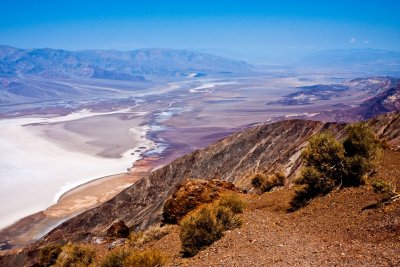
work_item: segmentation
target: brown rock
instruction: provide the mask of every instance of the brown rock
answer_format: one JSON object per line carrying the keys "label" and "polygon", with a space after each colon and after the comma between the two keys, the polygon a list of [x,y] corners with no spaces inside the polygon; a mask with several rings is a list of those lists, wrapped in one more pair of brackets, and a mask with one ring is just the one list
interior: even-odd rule
{"label": "brown rock", "polygon": [[206,203],[210,203],[219,197],[223,192],[230,191],[238,192],[239,190],[235,187],[233,183],[214,179],[209,181],[198,179],[187,179],[177,186],[177,191],[164,203],[163,218],[164,222],[174,224],[178,223],[186,214],[200,205]]}
{"label": "brown rock", "polygon": [[111,237],[120,238],[127,238],[129,235],[129,229],[126,225],[123,220],[117,220],[108,228],[107,232],[107,236]]}

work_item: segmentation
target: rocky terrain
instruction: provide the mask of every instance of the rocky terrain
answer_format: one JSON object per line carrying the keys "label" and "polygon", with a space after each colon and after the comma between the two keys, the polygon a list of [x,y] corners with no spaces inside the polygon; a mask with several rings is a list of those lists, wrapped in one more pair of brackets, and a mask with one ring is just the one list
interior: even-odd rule
{"label": "rocky terrain", "polygon": [[323,112],[313,117],[315,119],[331,121],[355,121],[368,119],[389,112],[400,112],[400,84],[397,80],[397,82],[387,84],[383,87],[371,87],[370,94],[378,93],[377,94],[362,102],[359,106],[346,108],[338,110],[334,110]]}
{"label": "rocky terrain", "polygon": [[[176,186],[186,178],[210,180],[216,178],[234,183],[237,187],[251,191],[250,175],[259,170],[268,173],[273,173],[279,170],[285,171],[286,177],[285,185],[289,188],[301,165],[301,152],[310,136],[317,133],[329,130],[339,137],[343,136],[345,124],[325,123],[316,121],[294,120],[289,120],[270,124],[262,125],[232,135],[204,149],[198,150],[174,161],[170,164],[153,172],[119,194],[109,201],[79,215],[61,224],[41,239],[22,250],[18,255],[3,257],[5,261],[11,260],[20,263],[36,253],[39,247],[50,242],[61,240],[66,241],[79,241],[90,240],[94,237],[105,235],[111,224],[117,219],[121,219],[132,229],[143,229],[152,224],[161,221],[164,202],[176,191]],[[400,142],[400,114],[386,114],[368,122],[378,136],[386,141],[395,150],[399,148]]]}
{"label": "rocky terrain", "polygon": [[[290,213],[286,212],[294,190],[289,188],[273,191],[259,196],[255,195],[247,196],[247,208],[242,216],[244,223],[242,227],[226,233],[224,237],[192,258],[185,259],[180,256],[181,246],[179,238],[179,228],[177,227],[168,235],[159,240],[147,245],[147,248],[158,249],[164,251],[170,260],[167,266],[398,266],[400,262],[400,225],[399,221],[400,211],[400,201],[387,206],[375,209],[363,209],[367,206],[379,200],[379,195],[375,193],[369,184],[358,188],[348,188],[335,191],[326,196],[315,199],[307,206],[296,212]],[[400,180],[395,178],[400,176],[400,152],[386,150],[385,159],[372,179],[381,179],[385,181],[396,180],[397,189],[400,185]]]}

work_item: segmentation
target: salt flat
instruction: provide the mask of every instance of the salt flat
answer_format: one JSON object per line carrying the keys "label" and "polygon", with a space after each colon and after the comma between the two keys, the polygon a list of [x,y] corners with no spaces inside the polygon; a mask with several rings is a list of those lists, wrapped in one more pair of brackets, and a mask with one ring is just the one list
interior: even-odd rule
{"label": "salt flat", "polygon": [[[137,119],[129,130],[132,142],[130,148],[122,153],[119,157],[108,158],[80,151],[73,144],[69,147],[68,143],[60,144],[62,141],[61,132],[58,133],[60,138],[57,142],[46,137],[38,131],[32,130],[34,124],[44,125],[52,123],[62,123],[75,121],[80,119],[126,112],[126,110],[103,113],[93,113],[86,110],[63,116],[47,118],[43,117],[9,119],[0,121],[0,202],[4,203],[0,207],[0,229],[27,215],[46,209],[49,205],[54,204],[63,193],[79,185],[100,177],[125,172],[136,161],[140,158],[140,154],[134,151],[141,147],[151,147],[154,143],[144,138],[147,128],[139,125]],[[108,126],[113,129],[113,124]],[[68,142],[73,143],[69,138]],[[85,127],[84,123],[81,127]]]}

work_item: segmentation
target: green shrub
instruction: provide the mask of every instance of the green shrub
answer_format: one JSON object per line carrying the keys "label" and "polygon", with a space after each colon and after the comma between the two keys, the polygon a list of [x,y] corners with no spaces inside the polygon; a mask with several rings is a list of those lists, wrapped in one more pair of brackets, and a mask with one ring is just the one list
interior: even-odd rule
{"label": "green shrub", "polygon": [[93,262],[95,255],[95,250],[91,246],[87,245],[82,245],[69,243],[63,247],[62,251],[59,255],[57,260],[55,266],[60,267],[85,266],[89,266]]}
{"label": "green shrub", "polygon": [[141,252],[135,251],[131,252],[124,262],[124,266],[135,267],[159,267],[164,265],[166,261],[166,259],[164,255],[160,252],[156,250],[146,250]]}
{"label": "green shrub", "polygon": [[61,245],[57,244],[50,244],[40,249],[39,256],[39,262],[40,266],[44,266],[45,267],[53,265],[57,260],[58,257],[62,250],[61,247]]}
{"label": "green shrub", "polygon": [[374,171],[382,156],[382,144],[375,136],[366,123],[356,123],[348,126],[346,129],[347,133],[347,138],[343,141],[343,146],[345,150],[346,162],[346,174],[343,180],[343,186],[356,186],[364,183],[366,177]]}
{"label": "green shrub", "polygon": [[336,187],[357,186],[364,183],[366,177],[373,172],[378,163],[382,153],[382,148],[379,142],[365,123],[357,123],[346,127],[347,137],[342,143],[335,139],[333,135],[329,133],[318,134],[312,137],[302,155],[303,156],[304,166],[300,178],[295,181],[298,186],[295,191],[295,196],[292,201],[292,209],[296,209],[306,204],[308,201],[317,196],[326,194]]}
{"label": "green shrub", "polygon": [[190,213],[181,221],[180,232],[180,237],[182,244],[182,251],[184,256],[192,256],[196,254],[201,250],[210,245],[223,236],[224,231],[240,227],[242,221],[237,217],[236,213],[239,213],[243,211],[244,207],[243,201],[237,196],[228,195],[213,203],[206,205],[201,208]]}
{"label": "green shrub", "polygon": [[283,172],[279,172],[272,175],[268,175],[261,173],[257,173],[253,176],[252,181],[252,185],[256,188],[260,189],[262,192],[266,192],[270,191],[273,187],[280,186],[284,186],[285,176]]}

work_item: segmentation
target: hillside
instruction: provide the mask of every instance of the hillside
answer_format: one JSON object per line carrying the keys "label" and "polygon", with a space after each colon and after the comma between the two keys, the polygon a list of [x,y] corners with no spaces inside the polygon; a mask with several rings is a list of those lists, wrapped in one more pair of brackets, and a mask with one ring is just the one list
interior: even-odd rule
{"label": "hillside", "polygon": [[[383,78],[380,80],[385,83],[380,86],[372,86],[368,92],[372,96],[362,102],[359,106],[353,107],[348,107],[322,112],[312,118],[314,119],[328,121],[356,121],[369,119],[389,112],[400,112],[400,83],[397,79],[390,80]],[[348,83],[357,88],[363,88],[365,83],[370,81],[374,81],[374,79],[356,79]]]}
{"label": "hillside", "polygon": [[[241,228],[227,232],[224,237],[192,258],[184,259],[180,256],[181,247],[177,227],[168,235],[159,240],[149,244],[145,247],[164,251],[170,258],[169,266],[267,266],[271,265],[286,266],[398,266],[400,262],[400,227],[398,219],[400,215],[400,201],[396,202],[383,208],[363,210],[368,205],[377,201],[380,197],[367,185],[357,188],[348,188],[332,192],[326,196],[315,199],[307,206],[296,212],[290,213],[286,212],[293,193],[290,189],[279,190],[261,195],[248,197],[248,204],[247,208],[242,216],[244,223]],[[387,181],[400,176],[400,152],[386,150],[385,159],[374,178]],[[397,189],[400,185],[400,180],[397,178]]]}
{"label": "hillside", "polygon": [[[204,149],[193,152],[152,173],[125,190],[109,201],[91,210],[85,212],[61,224],[41,239],[26,248],[15,258],[24,261],[27,252],[35,253],[39,247],[50,242],[62,240],[80,241],[89,240],[98,236],[102,236],[116,219],[121,219],[132,229],[144,229],[148,226],[161,220],[162,208],[165,201],[176,189],[177,185],[185,178],[199,178],[207,180],[215,178],[232,182],[237,186],[243,189],[251,190],[249,175],[258,170],[270,173],[280,170],[285,171],[287,178],[284,185],[289,188],[300,167],[300,155],[310,136],[316,133],[330,130],[338,137],[343,136],[345,124],[327,123],[298,120],[290,120],[260,126],[241,132],[232,135]],[[400,114],[388,114],[369,121],[370,125],[379,137],[386,140],[393,147],[398,148],[400,144]],[[275,194],[282,194],[269,204],[256,203],[253,205],[272,205],[273,210],[285,210],[285,202],[281,200],[287,197],[288,191],[282,190]],[[395,165],[394,172],[399,169]],[[311,212],[308,216],[313,216]]]}

